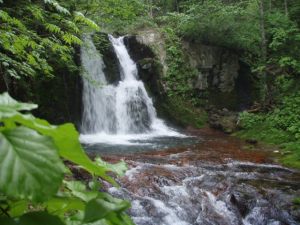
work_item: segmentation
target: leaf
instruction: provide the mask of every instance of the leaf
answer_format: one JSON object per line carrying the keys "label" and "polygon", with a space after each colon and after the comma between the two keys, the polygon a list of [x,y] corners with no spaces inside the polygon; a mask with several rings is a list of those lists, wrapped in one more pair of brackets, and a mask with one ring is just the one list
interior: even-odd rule
{"label": "leaf", "polygon": [[39,135],[38,133],[30,129],[21,126],[14,129],[5,130],[0,133],[0,190],[5,194],[13,198],[27,199],[35,201],[43,201],[56,193],[62,181],[63,177],[64,166],[59,156],[55,146],[51,138]]}
{"label": "leaf", "polygon": [[18,200],[20,201],[15,201],[9,204],[9,215],[12,217],[18,217],[24,214],[24,213],[28,208],[28,201],[26,200]]}
{"label": "leaf", "polygon": [[17,224],[24,225],[40,225],[44,224],[49,225],[65,225],[59,218],[59,217],[51,215],[45,212],[31,212],[33,213],[29,213],[22,216]]}
{"label": "leaf", "polygon": [[27,110],[31,110],[37,108],[37,104],[21,103],[19,102],[10,97],[10,95],[6,92],[0,95],[0,120],[4,118],[10,117],[18,114],[18,111]]}
{"label": "leaf", "polygon": [[53,6],[58,12],[63,14],[70,15],[70,12],[65,8],[60,5],[57,1],[53,0],[44,0],[45,3]]}
{"label": "leaf", "polygon": [[62,38],[66,43],[70,45],[74,44],[81,45],[82,43],[81,39],[80,39],[76,36],[72,34],[68,33],[67,33],[63,35]]}
{"label": "leaf", "polygon": [[81,166],[86,170],[92,174],[99,176],[111,183],[117,186],[117,184],[110,176],[106,175],[106,172],[109,171],[105,166],[98,165],[91,160],[85,153],[79,141],[79,135],[75,128],[73,124],[65,124],[60,126],[56,126],[50,125],[47,121],[35,118],[31,115],[16,115],[8,120],[14,121],[32,129],[33,129],[44,135],[52,137],[55,144],[59,151],[59,155],[65,159],[70,161]]}
{"label": "leaf", "polygon": [[56,34],[60,34],[61,32],[61,28],[58,26],[54,24],[50,24],[49,23],[45,24],[46,30],[48,30],[48,31]]}
{"label": "leaf", "polygon": [[105,201],[105,200],[100,198],[98,199],[91,200],[90,203],[89,201],[86,207],[85,212],[84,222],[92,222],[105,218],[109,213],[116,212],[120,212],[125,210],[130,207],[130,204],[128,202],[124,201],[118,202],[117,204],[112,202]]}
{"label": "leaf", "polygon": [[47,211],[53,215],[63,216],[66,212],[73,210],[84,210],[85,208],[85,203],[81,200],[77,198],[71,197],[58,197],[51,199],[45,203],[45,205],[47,209]]}
{"label": "leaf", "polygon": [[11,218],[1,218],[1,224],[6,225],[19,225],[19,223],[18,223],[14,220]]}
{"label": "leaf", "polygon": [[98,31],[100,30],[100,27],[93,21],[85,17],[84,14],[83,14],[80,12],[74,12],[75,22],[81,22],[93,29],[93,30]]}
{"label": "leaf", "polygon": [[64,181],[64,184],[65,182],[67,188],[71,191],[72,195],[75,196],[80,199],[86,202],[88,202],[93,199],[97,198],[99,193],[98,191],[86,191],[86,187],[85,186],[82,182],[78,181]]}
{"label": "leaf", "polygon": [[123,176],[127,170],[128,169],[126,163],[123,161],[120,162],[115,164],[111,164],[104,161],[99,157],[98,156],[95,160],[95,162],[99,165],[104,167],[108,170],[115,173],[119,176]]}

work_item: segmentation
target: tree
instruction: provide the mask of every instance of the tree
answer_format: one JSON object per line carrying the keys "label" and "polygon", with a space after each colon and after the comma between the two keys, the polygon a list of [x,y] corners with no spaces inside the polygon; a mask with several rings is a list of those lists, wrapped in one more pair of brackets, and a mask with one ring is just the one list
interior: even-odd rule
{"label": "tree", "polygon": [[9,78],[20,79],[26,77],[31,77],[44,75],[49,77],[54,76],[53,71],[53,66],[59,64],[74,66],[73,53],[74,55],[74,46],[82,44],[80,38],[83,29],[89,28],[95,30],[99,30],[99,27],[92,21],[86,18],[82,13],[75,11],[71,11],[64,7],[55,0],[40,0],[32,2],[28,1],[16,0],[18,1],[3,1],[0,7],[0,72],[6,82]]}

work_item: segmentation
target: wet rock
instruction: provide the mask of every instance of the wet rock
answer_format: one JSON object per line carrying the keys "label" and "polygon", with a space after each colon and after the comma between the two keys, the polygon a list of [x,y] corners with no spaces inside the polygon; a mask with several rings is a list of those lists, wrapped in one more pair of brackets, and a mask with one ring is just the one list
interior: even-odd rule
{"label": "wet rock", "polygon": [[253,145],[255,145],[259,142],[255,139],[246,139],[245,142]]}
{"label": "wet rock", "polygon": [[235,206],[236,206],[238,210],[242,217],[245,217],[249,211],[249,209],[247,205],[246,199],[234,194],[231,194],[230,198],[230,202]]}
{"label": "wet rock", "polygon": [[298,221],[300,221],[300,207],[296,208],[295,208],[291,211],[291,215]]}
{"label": "wet rock", "polygon": [[105,75],[108,82],[108,83],[112,83],[115,84],[120,80],[119,63],[119,62],[116,55],[112,45],[106,33],[96,32],[93,36],[94,45],[101,54],[105,65],[104,70]]}
{"label": "wet rock", "polygon": [[236,112],[232,112],[225,108],[224,108],[221,110],[219,110],[215,108],[210,108],[208,112],[209,118],[208,122],[211,127],[217,129],[218,129],[226,133],[232,133],[237,130],[237,127],[238,115]]}
{"label": "wet rock", "polygon": [[140,79],[144,82],[147,90],[153,97],[160,98],[164,90],[162,83],[162,79],[161,79],[164,75],[164,70],[163,61],[159,57],[159,53],[155,52],[156,47],[152,47],[155,45],[155,41],[152,42],[151,36],[153,38],[159,38],[154,35],[154,37],[148,34],[148,36],[142,33],[135,36],[125,36],[124,42],[127,48],[131,58],[136,62]]}

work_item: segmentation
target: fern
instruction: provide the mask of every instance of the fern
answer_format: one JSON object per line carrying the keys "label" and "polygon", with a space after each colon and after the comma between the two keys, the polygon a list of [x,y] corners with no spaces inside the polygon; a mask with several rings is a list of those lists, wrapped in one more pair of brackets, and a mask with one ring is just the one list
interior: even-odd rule
{"label": "fern", "polygon": [[61,33],[61,28],[56,25],[47,23],[46,25],[45,23],[46,30],[52,33],[59,34]]}
{"label": "fern", "polygon": [[66,21],[66,23],[67,27],[73,31],[78,34],[79,32],[80,34],[80,30],[74,22],[70,21]]}
{"label": "fern", "polygon": [[75,22],[80,22],[88,26],[94,30],[99,31],[100,29],[100,27],[93,21],[87,18],[80,12],[74,12],[74,18]]}
{"label": "fern", "polygon": [[57,12],[62,13],[67,15],[71,15],[71,13],[66,8],[61,6],[57,1],[53,0],[44,0],[44,3],[51,5],[55,8]]}
{"label": "fern", "polygon": [[81,39],[80,39],[74,35],[70,34],[71,33],[67,33],[62,36],[62,37],[65,42],[70,45],[74,44],[81,45],[82,43]]}
{"label": "fern", "polygon": [[27,7],[27,8],[36,20],[44,22],[42,21],[44,21],[44,17],[43,12],[41,8],[37,6],[31,6]]}
{"label": "fern", "polygon": [[4,22],[8,22],[10,19],[11,18],[8,13],[2,10],[0,10],[0,19]]}

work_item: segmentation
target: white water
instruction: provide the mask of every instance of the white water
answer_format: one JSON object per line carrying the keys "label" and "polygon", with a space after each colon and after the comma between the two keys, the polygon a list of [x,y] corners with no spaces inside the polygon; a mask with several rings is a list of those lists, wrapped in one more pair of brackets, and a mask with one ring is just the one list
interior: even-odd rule
{"label": "white water", "polygon": [[109,36],[111,42],[120,64],[121,74],[121,79],[116,86],[108,84],[103,70],[105,67],[101,56],[97,50],[90,36],[85,36],[85,44],[81,49],[81,59],[84,70],[83,101],[84,108],[83,112],[82,129],[81,127],[82,134],[80,138],[82,142],[91,144],[96,143],[131,145],[137,144],[141,141],[146,144],[145,140],[162,136],[171,136],[184,137],[182,135],[165,125],[164,121],[158,118],[152,100],[148,95],[142,81],[138,80],[138,72],[137,67],[133,60],[131,59],[125,46],[123,37],[116,38]]}
{"label": "white water", "polygon": [[[117,197],[130,200],[133,206],[128,211],[136,225],[213,225],[217,224],[226,225],[280,225],[284,224],[295,225],[300,225],[287,211],[291,201],[299,192],[299,188],[292,188],[294,182],[299,183],[299,179],[296,178],[291,174],[299,172],[269,164],[260,164],[244,162],[236,162],[234,167],[231,163],[219,164],[201,163],[196,166],[190,165],[182,166],[166,164],[169,156],[164,156],[165,161],[158,164],[155,159],[154,163],[148,162],[146,163],[142,162],[130,161],[136,166],[126,171],[125,176],[121,178],[125,183],[120,182],[122,188],[111,187],[107,189],[111,194]],[[241,172],[249,173],[248,177],[240,176]],[[286,183],[283,187],[281,185],[284,179]],[[253,186],[254,183],[262,185],[260,186]]]}

